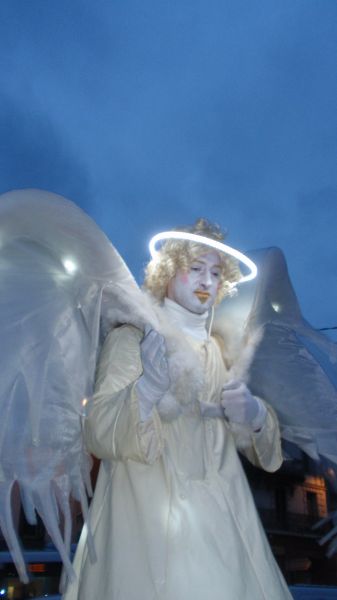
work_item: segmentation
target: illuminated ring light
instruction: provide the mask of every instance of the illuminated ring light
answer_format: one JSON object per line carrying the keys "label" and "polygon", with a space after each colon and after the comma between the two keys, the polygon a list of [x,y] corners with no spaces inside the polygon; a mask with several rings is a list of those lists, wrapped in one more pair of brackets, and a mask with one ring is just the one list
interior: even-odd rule
{"label": "illuminated ring light", "polygon": [[249,275],[244,276],[235,283],[232,283],[233,286],[239,283],[243,283],[254,279],[257,274],[257,268],[254,262],[245,255],[237,250],[219,241],[200,235],[182,231],[168,231],[159,233],[152,237],[149,244],[149,250],[152,258],[155,259],[159,253],[155,246],[161,241],[168,239],[174,239],[185,240],[202,244],[215,249],[221,252],[232,256],[245,265],[250,271]]}

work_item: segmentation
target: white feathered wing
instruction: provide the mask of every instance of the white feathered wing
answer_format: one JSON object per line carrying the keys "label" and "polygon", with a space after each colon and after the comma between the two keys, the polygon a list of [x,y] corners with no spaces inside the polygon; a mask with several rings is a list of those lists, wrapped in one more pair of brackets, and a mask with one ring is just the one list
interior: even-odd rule
{"label": "white feathered wing", "polygon": [[[107,328],[113,324],[119,306],[141,327],[146,323],[156,326],[155,317],[124,262],[106,237],[90,218],[72,203],[57,195],[39,190],[18,190],[0,196],[0,340],[1,387],[0,393],[0,525],[22,581],[28,580],[25,564],[14,522],[12,506],[13,488],[18,486],[27,521],[34,525],[38,511],[60,555],[69,576],[73,575],[69,554],[71,523],[69,500],[71,495],[80,502],[85,516],[87,510],[86,492],[90,492],[90,459],[85,450],[82,439],[82,415],[87,401],[92,395],[99,340],[101,318]],[[65,523],[62,535],[60,528],[61,514]]]}

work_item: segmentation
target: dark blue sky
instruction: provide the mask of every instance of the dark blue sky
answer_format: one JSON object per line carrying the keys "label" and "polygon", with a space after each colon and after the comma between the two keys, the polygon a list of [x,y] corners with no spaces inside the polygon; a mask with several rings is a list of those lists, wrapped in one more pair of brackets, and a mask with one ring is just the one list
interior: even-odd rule
{"label": "dark blue sky", "polygon": [[95,0],[0,0],[0,192],[21,187],[40,187],[65,195],[83,207],[106,232],[139,280],[147,254],[147,239],[158,230],[193,221],[198,216],[208,216],[229,230],[228,242],[243,250],[278,244],[286,254],[290,271],[305,316],[315,326],[337,325],[337,242],[337,0]]}

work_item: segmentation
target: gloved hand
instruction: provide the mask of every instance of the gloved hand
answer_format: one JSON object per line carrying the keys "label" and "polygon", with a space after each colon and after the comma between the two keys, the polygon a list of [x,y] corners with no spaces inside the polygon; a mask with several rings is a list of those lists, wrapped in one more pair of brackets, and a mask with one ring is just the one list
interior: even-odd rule
{"label": "gloved hand", "polygon": [[224,410],[225,417],[231,422],[234,423],[250,426],[254,432],[261,430],[266,418],[267,411],[263,403],[257,398],[253,396],[247,387],[243,382],[233,380],[223,386],[221,394],[221,404]]}
{"label": "gloved hand", "polygon": [[170,381],[168,365],[166,354],[166,346],[164,337],[156,331],[152,329],[148,329],[140,345],[140,351],[143,368],[143,373],[136,384],[136,391],[139,401],[139,405],[141,420],[143,421],[149,418],[153,408],[157,404],[168,389],[170,385]]}

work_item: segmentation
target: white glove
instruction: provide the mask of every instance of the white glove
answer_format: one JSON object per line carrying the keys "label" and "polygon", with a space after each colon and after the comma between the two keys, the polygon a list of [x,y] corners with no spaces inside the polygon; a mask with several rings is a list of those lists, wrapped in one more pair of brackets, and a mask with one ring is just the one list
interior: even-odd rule
{"label": "white glove", "polygon": [[153,407],[157,405],[162,397],[169,388],[170,382],[168,364],[166,354],[166,346],[164,337],[153,329],[149,329],[146,333],[140,345],[140,351],[143,368],[143,373],[137,382],[135,387],[139,401],[140,416],[142,421],[147,420],[151,414]]}
{"label": "white glove", "polygon": [[225,416],[230,422],[243,425],[250,426],[254,432],[261,430],[266,418],[267,411],[263,403],[257,398],[252,395],[246,385],[242,382],[233,380],[223,386],[221,394],[221,404],[224,410]]}

